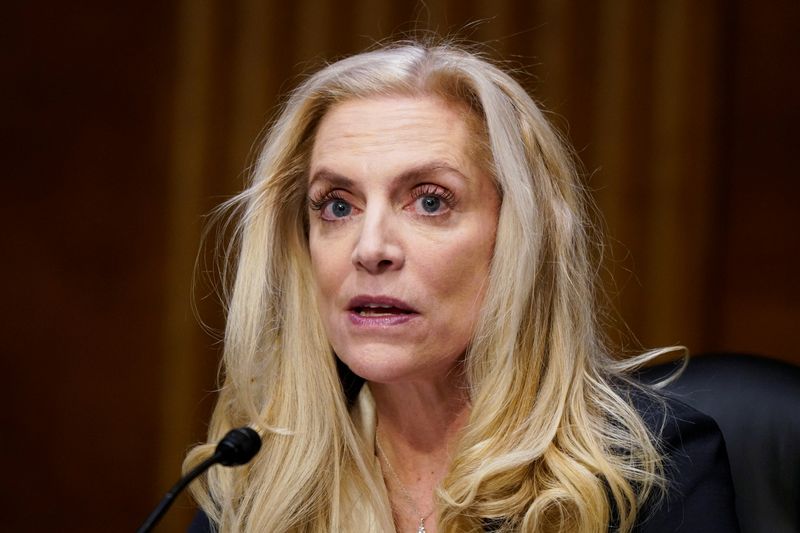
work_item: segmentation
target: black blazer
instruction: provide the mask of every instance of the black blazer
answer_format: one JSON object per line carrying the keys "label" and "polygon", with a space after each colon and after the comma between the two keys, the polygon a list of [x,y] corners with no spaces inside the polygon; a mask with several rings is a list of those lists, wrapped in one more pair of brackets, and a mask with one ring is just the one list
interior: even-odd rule
{"label": "black blazer", "polygon": [[725,444],[719,428],[713,419],[681,401],[667,397],[665,410],[656,401],[634,397],[633,402],[653,433],[660,437],[660,445],[665,458],[665,472],[668,483],[666,497],[660,502],[648,503],[640,510],[634,532],[639,533],[666,533],[670,532],[734,533],[739,531],[735,508],[733,487]]}
{"label": "black blazer", "polygon": [[[663,403],[641,393],[632,393],[630,399],[653,433],[659,437],[660,445],[666,461],[665,467],[668,486],[666,497],[662,501],[646,503],[639,512],[635,533],[737,533],[739,529],[735,511],[733,487],[724,440],[716,422],[711,418],[682,402],[668,396]],[[209,521],[202,512],[198,512],[189,528],[189,533],[211,533]]]}

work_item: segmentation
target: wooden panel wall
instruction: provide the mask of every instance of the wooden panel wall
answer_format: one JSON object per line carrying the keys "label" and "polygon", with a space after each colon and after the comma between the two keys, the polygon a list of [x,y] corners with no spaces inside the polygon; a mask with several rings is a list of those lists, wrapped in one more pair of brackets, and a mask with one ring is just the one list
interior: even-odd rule
{"label": "wooden panel wall", "polygon": [[[219,345],[197,325],[191,310],[192,273],[205,212],[240,188],[257,139],[280,100],[302,72],[328,58],[352,53],[397,32],[426,28],[486,42],[492,53],[525,71],[522,79],[574,143],[610,235],[605,261],[616,307],[645,346],[684,343],[695,351],[745,350],[800,363],[794,337],[800,318],[798,183],[794,162],[800,111],[797,101],[800,6],[791,0],[755,1],[515,0],[426,1],[306,0],[290,3],[269,0],[175,0],[145,5],[135,2],[12,2],[5,15],[3,84],[5,169],[2,218],[3,274],[6,299],[2,317],[10,404],[2,413],[2,450],[11,467],[1,495],[11,511],[5,526],[11,531],[101,531],[134,529],[173,480],[187,446],[201,438],[211,404]],[[193,510],[184,499],[160,530],[182,531]],[[220,327],[219,315],[202,284],[197,289],[200,311],[212,327]]]}
{"label": "wooden panel wall", "polygon": [[2,310],[5,381],[1,447],[6,475],[0,489],[6,510],[1,529],[8,531],[131,531],[161,489],[154,474],[160,459],[161,378],[165,359],[161,339],[164,327],[166,231],[169,215],[170,102],[165,98],[172,90],[174,8],[167,3],[146,11],[134,2],[114,4],[91,2],[17,2],[4,6],[3,55],[3,124],[2,263],[4,304]]}

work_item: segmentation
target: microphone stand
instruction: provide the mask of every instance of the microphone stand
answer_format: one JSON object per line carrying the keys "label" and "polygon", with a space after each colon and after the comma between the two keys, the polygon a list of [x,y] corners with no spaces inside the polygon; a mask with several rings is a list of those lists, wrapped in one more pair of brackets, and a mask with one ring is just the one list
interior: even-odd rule
{"label": "microphone stand", "polygon": [[213,455],[194,467],[175,484],[166,494],[161,501],[137,531],[137,533],[149,533],[170,507],[175,499],[186,486],[212,466],[219,463],[225,466],[234,466],[246,464],[254,457],[261,447],[261,439],[257,432],[248,426],[229,431],[218,444]]}

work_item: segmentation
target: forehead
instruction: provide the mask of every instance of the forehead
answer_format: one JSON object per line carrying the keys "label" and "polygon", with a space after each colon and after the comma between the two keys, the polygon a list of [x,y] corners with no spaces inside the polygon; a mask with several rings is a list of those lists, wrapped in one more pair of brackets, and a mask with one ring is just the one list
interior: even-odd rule
{"label": "forehead", "polygon": [[[402,165],[412,158],[414,163],[424,163],[428,160],[445,162],[455,166],[471,166],[474,161],[474,148],[476,136],[471,126],[472,118],[464,107],[433,96],[382,96],[349,100],[333,106],[323,118],[318,128],[314,141],[311,158],[311,174],[319,167],[342,165],[381,167]],[[369,171],[375,168],[362,169]]]}

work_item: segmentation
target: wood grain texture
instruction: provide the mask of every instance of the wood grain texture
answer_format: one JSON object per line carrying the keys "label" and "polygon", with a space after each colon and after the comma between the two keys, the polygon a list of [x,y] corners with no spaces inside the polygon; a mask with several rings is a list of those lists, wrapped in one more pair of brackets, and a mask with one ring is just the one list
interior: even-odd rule
{"label": "wood grain texture", "polygon": [[[146,6],[123,0],[113,3],[15,2],[7,8],[3,71],[5,172],[2,217],[6,305],[1,307],[11,405],[2,416],[4,454],[15,459],[1,495],[12,511],[6,525],[14,531],[104,531],[134,529],[176,476],[187,446],[202,438],[213,395],[219,345],[194,322],[190,299],[192,273],[205,212],[241,188],[266,124],[301,73],[328,58],[355,52],[399,32],[429,28],[486,42],[491,53],[520,68],[518,76],[573,143],[609,234],[605,257],[615,306],[644,346],[685,343],[695,352],[738,349],[800,363],[794,339],[800,319],[799,189],[795,159],[800,108],[797,101],[800,5],[794,1],[614,2],[487,0],[417,2],[304,0],[292,3],[251,0],[174,0]],[[197,291],[199,312],[213,327],[221,327],[220,313],[200,275]],[[160,531],[183,531],[192,504],[184,499]]]}

